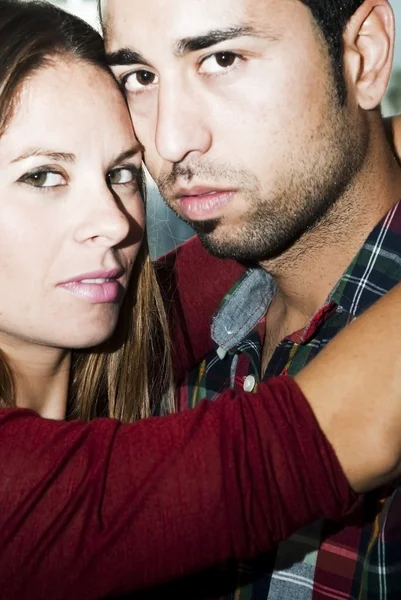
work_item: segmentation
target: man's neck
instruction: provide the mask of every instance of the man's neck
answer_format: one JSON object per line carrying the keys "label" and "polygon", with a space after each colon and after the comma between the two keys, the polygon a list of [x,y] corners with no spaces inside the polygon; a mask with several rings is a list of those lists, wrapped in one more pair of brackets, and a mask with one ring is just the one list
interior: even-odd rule
{"label": "man's neck", "polygon": [[[282,338],[304,327],[324,302],[363,244],[368,235],[381,219],[401,197],[401,171],[384,139],[384,135],[377,138],[363,168],[351,187],[317,226],[306,233],[286,252],[276,259],[260,264],[274,276],[278,291],[269,309],[266,319],[266,342],[264,352],[264,362],[268,361],[271,350]],[[266,345],[270,345],[271,349],[266,349]]]}

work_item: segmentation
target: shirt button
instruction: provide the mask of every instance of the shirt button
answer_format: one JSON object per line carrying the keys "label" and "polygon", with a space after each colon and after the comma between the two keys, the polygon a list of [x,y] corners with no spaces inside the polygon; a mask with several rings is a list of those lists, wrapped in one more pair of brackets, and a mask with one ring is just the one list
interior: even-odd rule
{"label": "shirt button", "polygon": [[253,391],[255,387],[256,381],[255,377],[252,375],[248,375],[244,380],[243,386],[243,390],[246,392],[251,392]]}

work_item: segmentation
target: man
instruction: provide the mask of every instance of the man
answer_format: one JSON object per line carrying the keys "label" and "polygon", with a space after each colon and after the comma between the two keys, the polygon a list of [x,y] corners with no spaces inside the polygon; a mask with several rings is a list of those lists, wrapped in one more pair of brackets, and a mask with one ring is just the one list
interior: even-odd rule
{"label": "man", "polygon": [[[182,390],[183,403],[194,406],[201,397],[215,398],[226,387],[256,391],[258,381],[287,372],[294,376],[343,327],[401,280],[401,173],[387,141],[379,108],[391,73],[394,38],[394,16],[387,0],[174,0],[167,3],[157,0],[105,0],[102,4],[106,43],[113,71],[126,92],[137,134],[144,147],[146,164],[170,207],[195,228],[204,247],[214,255],[256,265],[236,282],[213,319],[212,332],[215,348],[187,377]],[[234,597],[259,599],[374,598],[401,598],[401,488],[392,488],[366,497],[363,505],[343,528],[330,522],[318,522],[279,546],[274,554],[239,569],[232,577],[231,594],[238,580],[243,586]],[[210,273],[210,286],[219,272]]]}

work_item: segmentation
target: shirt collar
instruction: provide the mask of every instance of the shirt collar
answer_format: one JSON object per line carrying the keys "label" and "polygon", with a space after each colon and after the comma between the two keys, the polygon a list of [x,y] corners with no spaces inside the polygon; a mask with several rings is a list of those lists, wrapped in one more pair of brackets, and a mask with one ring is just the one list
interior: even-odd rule
{"label": "shirt collar", "polygon": [[[354,318],[401,280],[401,202],[398,202],[372,231],[350,265],[334,288],[324,305],[323,313],[329,313],[324,308],[335,304]],[[211,334],[212,338],[219,348],[221,356],[236,347],[257,325],[266,313],[276,290],[276,286],[272,276],[261,268],[252,268],[247,270],[226,295],[212,319]],[[306,340],[309,336],[300,336]]]}
{"label": "shirt collar", "polygon": [[275,292],[276,286],[271,275],[259,267],[247,270],[226,295],[212,319],[211,334],[212,338],[220,348],[220,353],[224,353],[239,345],[242,340],[252,331],[260,320],[266,313]]}
{"label": "shirt collar", "polygon": [[330,299],[353,317],[357,316],[366,309],[398,283],[401,279],[401,201],[391,209],[372,231],[330,295]]}

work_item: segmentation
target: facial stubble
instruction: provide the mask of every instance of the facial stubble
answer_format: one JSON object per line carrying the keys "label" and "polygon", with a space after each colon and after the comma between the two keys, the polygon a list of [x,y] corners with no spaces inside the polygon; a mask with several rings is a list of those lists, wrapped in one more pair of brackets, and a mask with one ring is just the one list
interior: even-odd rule
{"label": "facial stubble", "polygon": [[[168,176],[158,181],[159,188],[166,201],[179,217],[190,225],[198,235],[205,248],[213,255],[220,258],[228,258],[243,262],[265,262],[276,258],[286,252],[308,232],[317,231],[322,221],[327,221],[334,207],[352,195],[346,193],[351,189],[356,176],[360,172],[366,157],[368,145],[368,128],[361,122],[356,123],[346,105],[342,106],[334,99],[336,94],[328,94],[327,104],[322,125],[316,127],[309,145],[286,157],[281,163],[288,165],[280,180],[276,182],[273,190],[265,191],[262,184],[254,174],[224,165],[219,168],[204,162],[183,167],[176,165]],[[234,224],[230,224],[230,216],[202,221],[188,221],[182,218],[171,200],[171,188],[178,179],[189,182],[193,179],[201,181],[229,182],[229,186],[240,190],[244,206],[248,207]],[[341,211],[336,210],[336,219],[341,218]],[[344,219],[348,212],[344,206]]]}

